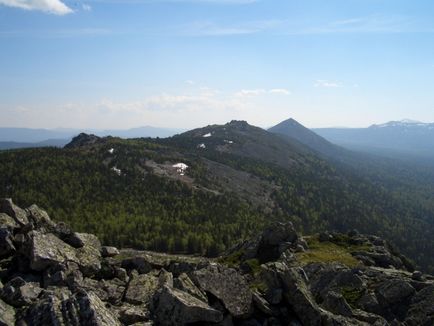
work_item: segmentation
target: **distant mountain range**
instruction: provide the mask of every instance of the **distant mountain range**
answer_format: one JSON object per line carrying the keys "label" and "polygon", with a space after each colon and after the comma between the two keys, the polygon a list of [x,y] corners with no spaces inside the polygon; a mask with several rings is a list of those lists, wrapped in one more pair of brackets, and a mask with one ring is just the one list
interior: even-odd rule
{"label": "distant mountain range", "polygon": [[0,149],[30,148],[33,147],[45,147],[49,146],[62,147],[66,144],[71,141],[72,138],[82,132],[94,134],[101,137],[106,136],[111,136],[123,138],[159,137],[162,138],[172,136],[185,130],[179,129],[160,128],[149,126],[128,129],[99,130],[95,129],[65,129],[61,128],[55,129],[12,128],[0,128]]}
{"label": "distant mountain range", "polygon": [[434,157],[434,123],[425,123],[406,119],[399,121],[392,121],[382,124],[375,124],[366,128],[317,128],[311,130],[333,143],[351,149],[362,150],[384,154],[403,153],[421,156]]}
{"label": "distant mountain range", "polygon": [[[288,119],[269,129],[268,131],[284,138],[289,138],[306,146],[321,154],[330,157],[341,157],[345,148],[352,150],[368,152],[391,157],[402,156],[402,154],[433,159],[434,155],[434,123],[427,123],[411,120],[392,121],[382,124],[375,124],[366,128],[320,128],[308,129],[293,119]],[[62,147],[69,142],[75,136],[82,132],[96,135],[100,137],[109,136],[124,138],[158,137],[165,138],[186,131],[181,129],[158,128],[150,126],[122,130],[68,129],[41,129],[19,128],[0,128],[0,149],[8,149],[34,147],[44,147],[49,146]]]}
{"label": "distant mountain range", "polygon": [[54,219],[67,222],[77,230],[96,233],[107,244],[181,253],[199,253],[214,256],[254,233],[272,221],[290,221],[306,235],[325,230],[346,231],[356,229],[363,233],[374,233],[384,237],[400,248],[426,270],[434,270],[434,249],[432,238],[434,231],[434,168],[423,170],[410,164],[344,149],[326,140],[291,118],[267,130],[249,125],[246,121],[232,121],[223,125],[210,125],[165,138],[125,139],[84,134],[77,135],[65,148],[38,148],[0,152],[0,197],[9,197],[26,206],[35,201],[48,208]]}

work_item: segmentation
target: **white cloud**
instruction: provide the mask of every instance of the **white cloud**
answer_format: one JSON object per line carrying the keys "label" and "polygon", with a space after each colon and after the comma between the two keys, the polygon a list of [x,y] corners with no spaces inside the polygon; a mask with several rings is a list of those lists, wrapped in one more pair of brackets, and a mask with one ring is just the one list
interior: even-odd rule
{"label": "white cloud", "polygon": [[277,89],[273,89],[269,90],[269,93],[274,94],[289,95],[292,93],[289,90],[281,88],[275,88]]}
{"label": "white cloud", "polygon": [[256,96],[261,95],[266,93],[266,90],[264,89],[243,89],[241,90],[235,94],[235,95],[239,97],[252,96]]}
{"label": "white cloud", "polygon": [[231,24],[223,24],[210,21],[196,21],[186,24],[178,26],[173,26],[167,29],[165,33],[172,34],[178,34],[188,36],[222,36],[245,35],[254,34],[269,31],[274,29],[282,24],[282,21],[278,20],[260,20],[256,21],[250,21]]}
{"label": "white cloud", "polygon": [[36,10],[58,15],[63,15],[68,14],[74,11],[61,1],[59,0],[0,0],[0,4],[2,5],[28,10]]}
{"label": "white cloud", "polygon": [[243,89],[239,91],[235,94],[235,96],[240,97],[251,97],[256,96],[269,94],[278,95],[289,95],[292,93],[288,90],[283,88],[277,88],[268,90],[264,89]]}
{"label": "white cloud", "polygon": [[316,80],[316,82],[314,84],[315,87],[332,88],[340,88],[344,86],[341,83],[333,81],[325,80]]}
{"label": "white cloud", "polygon": [[82,4],[82,9],[85,11],[91,11],[92,9],[92,7],[90,5],[86,4]]}
{"label": "white cloud", "polygon": [[[33,103],[24,109],[18,108],[11,109],[2,107],[0,102],[0,111],[5,112],[6,117],[0,124],[21,126],[25,123],[30,127],[57,128],[55,127],[73,128],[79,126],[83,128],[97,128],[101,129],[124,128],[145,125],[150,125],[162,127],[177,127],[192,128],[216,123],[220,124],[232,120],[247,120],[254,124],[272,125],[277,116],[284,118],[288,116],[288,105],[291,105],[288,97],[279,95],[279,92],[270,92],[277,89],[246,89],[239,92],[229,92],[207,87],[197,87],[185,93],[164,93],[145,96],[136,100],[117,100],[109,97],[94,101],[76,102],[48,105]],[[273,108],[273,112],[270,112],[270,104]]]}

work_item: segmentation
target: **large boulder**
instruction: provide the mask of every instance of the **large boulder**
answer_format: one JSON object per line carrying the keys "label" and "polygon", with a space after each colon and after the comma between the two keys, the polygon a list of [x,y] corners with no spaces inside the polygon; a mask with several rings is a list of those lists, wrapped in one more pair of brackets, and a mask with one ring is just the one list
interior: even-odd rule
{"label": "large boulder", "polygon": [[135,257],[130,257],[123,260],[121,264],[121,267],[126,269],[129,270],[135,269],[140,274],[144,274],[149,272],[153,269],[147,258],[142,256],[137,256]]}
{"label": "large boulder", "polygon": [[83,239],[66,224],[62,222],[56,224],[55,229],[53,233],[59,238],[66,243],[75,248],[80,248],[84,246],[84,244]]}
{"label": "large boulder", "polygon": [[13,218],[20,226],[24,226],[28,224],[29,222],[26,211],[17,206],[13,203],[12,199],[8,198],[3,198],[5,199],[0,199],[0,213],[5,213]]}
{"label": "large boulder", "polygon": [[31,304],[37,300],[42,290],[37,283],[24,281],[21,277],[16,277],[10,281],[1,289],[0,294],[3,300],[9,304],[15,307],[20,307]]}
{"label": "large boulder", "polygon": [[2,228],[5,228],[11,231],[15,229],[19,228],[19,225],[12,217],[5,213],[0,213],[0,224]]}
{"label": "large boulder", "polygon": [[117,318],[107,309],[102,301],[94,293],[81,291],[74,295],[63,293],[61,295],[49,294],[43,299],[39,301],[28,309],[22,321],[29,325],[39,326],[50,325],[65,325],[78,326],[82,325],[93,326],[120,326],[121,324]]}
{"label": "large boulder", "polygon": [[[119,309],[118,313],[119,317],[119,319],[123,324],[127,325],[131,325],[144,322],[149,321],[150,317],[150,312],[147,306],[137,306],[133,305],[123,304]],[[142,325],[144,324],[140,324],[138,325]]]}
{"label": "large boulder", "polygon": [[252,304],[252,293],[244,277],[238,273],[235,269],[228,268],[215,264],[211,264],[204,268],[192,273],[192,278],[201,290],[208,292],[220,299],[228,311],[236,318],[248,316],[251,312]]}
{"label": "large boulder", "polygon": [[7,304],[2,300],[0,298],[0,326],[10,326],[15,325],[15,311],[13,307]]}
{"label": "large boulder", "polygon": [[31,222],[34,229],[36,229],[43,230],[47,232],[53,232],[55,229],[56,225],[50,218],[46,211],[43,210],[36,205],[34,204],[27,208],[26,210],[30,224]]}
{"label": "large boulder", "polygon": [[9,229],[4,228],[0,228],[0,258],[6,257],[14,253],[16,249],[13,243],[13,236]]}
{"label": "large boulder", "polygon": [[425,288],[420,291],[412,298],[411,305],[407,313],[405,323],[410,326],[429,325],[434,325],[434,284]]}
{"label": "large boulder", "polygon": [[323,312],[314,299],[305,282],[304,276],[305,274],[301,268],[287,268],[282,264],[274,266],[282,282],[285,292],[284,296],[287,302],[292,308],[301,322],[305,325],[311,325],[313,326],[322,324],[322,320]]}
{"label": "large boulder", "polygon": [[331,291],[327,294],[323,303],[323,307],[327,310],[335,314],[349,317],[353,315],[353,312],[350,306],[342,295],[342,294]]}
{"label": "large boulder", "polygon": [[70,288],[76,288],[82,285],[83,279],[83,275],[80,270],[80,266],[76,262],[70,261],[65,261],[67,262],[50,267],[44,271],[43,276],[43,283],[44,287],[55,286],[67,286]]}
{"label": "large boulder", "polygon": [[174,279],[174,287],[191,295],[205,302],[207,302],[207,298],[205,294],[196,286],[186,273],[183,273]]}
{"label": "large boulder", "polygon": [[35,271],[43,271],[50,267],[56,266],[68,261],[78,262],[78,260],[75,249],[55,236],[56,235],[50,233],[44,234],[38,231],[33,231],[31,237],[30,252],[29,256],[30,262],[30,268]]}
{"label": "large boulder", "polygon": [[262,263],[278,260],[284,252],[292,247],[296,248],[297,244],[298,236],[296,231],[291,222],[285,223],[274,223],[262,233],[260,242],[259,243],[256,256],[258,260]]}
{"label": "large boulder", "polygon": [[403,302],[409,298],[415,293],[415,289],[407,282],[403,280],[397,279],[384,282],[377,290],[377,297],[384,303],[390,305],[394,305]]}
{"label": "large boulder", "polygon": [[151,273],[145,274],[139,274],[134,271],[131,276],[131,279],[129,283],[126,291],[124,300],[129,303],[138,305],[150,303],[153,296],[159,286],[159,278]]}
{"label": "large boulder", "polygon": [[77,237],[80,239],[84,246],[76,250],[76,254],[80,268],[82,272],[85,276],[91,276],[97,273],[101,268],[101,244],[99,240],[96,236],[92,234],[82,233],[77,233]]}
{"label": "large boulder", "polygon": [[154,315],[156,322],[162,325],[184,325],[194,323],[216,323],[223,320],[223,316],[221,312],[212,308],[207,304],[193,296],[185,292],[164,285],[161,290],[156,295],[154,305]]}
{"label": "large boulder", "polygon": [[119,254],[119,250],[115,247],[109,246],[103,246],[101,249],[101,253],[102,257],[106,258],[107,257],[113,257]]}

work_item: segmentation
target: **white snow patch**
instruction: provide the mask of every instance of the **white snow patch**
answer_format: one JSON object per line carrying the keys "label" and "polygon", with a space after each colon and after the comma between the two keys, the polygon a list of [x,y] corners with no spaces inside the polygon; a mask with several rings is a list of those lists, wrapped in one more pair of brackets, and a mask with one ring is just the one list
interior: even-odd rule
{"label": "white snow patch", "polygon": [[112,171],[113,171],[118,175],[120,176],[122,172],[121,170],[116,167],[112,167]]}
{"label": "white snow patch", "polygon": [[233,141],[231,140],[224,140],[224,142],[229,144],[233,144]]}
{"label": "white snow patch", "polygon": [[176,169],[177,173],[178,173],[182,176],[185,175],[186,170],[188,169],[188,165],[187,165],[184,163],[178,163],[171,166]]}
{"label": "white snow patch", "polygon": [[207,146],[203,143],[200,144],[196,147],[203,149],[207,148],[205,147]]}
{"label": "white snow patch", "polygon": [[212,134],[210,133],[208,133],[202,136],[205,138],[207,138],[212,136]]}
{"label": "white snow patch", "polygon": [[107,151],[111,154],[115,153],[114,152],[114,148],[112,148]]}

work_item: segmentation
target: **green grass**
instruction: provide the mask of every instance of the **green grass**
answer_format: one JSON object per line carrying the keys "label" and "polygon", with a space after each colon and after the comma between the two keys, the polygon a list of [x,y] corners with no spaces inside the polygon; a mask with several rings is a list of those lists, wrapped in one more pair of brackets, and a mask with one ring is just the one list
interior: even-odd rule
{"label": "green grass", "polygon": [[239,267],[239,266],[241,262],[241,258],[244,253],[242,250],[239,250],[227,256],[224,256],[218,259],[217,262],[221,264],[225,265],[228,267],[235,268]]}
{"label": "green grass", "polygon": [[355,308],[356,302],[363,296],[364,292],[363,290],[349,287],[344,287],[342,288],[341,289],[341,293],[348,303],[352,308]]}
{"label": "green grass", "polygon": [[351,252],[358,250],[368,250],[370,247],[364,245],[360,246],[351,245],[341,239],[339,240],[338,244],[331,242],[320,242],[317,236],[313,236],[306,239],[310,248],[305,252],[297,253],[296,256],[297,260],[303,265],[306,265],[310,263],[319,263],[339,262],[349,267],[354,267],[359,265],[359,261],[351,255]]}

